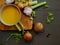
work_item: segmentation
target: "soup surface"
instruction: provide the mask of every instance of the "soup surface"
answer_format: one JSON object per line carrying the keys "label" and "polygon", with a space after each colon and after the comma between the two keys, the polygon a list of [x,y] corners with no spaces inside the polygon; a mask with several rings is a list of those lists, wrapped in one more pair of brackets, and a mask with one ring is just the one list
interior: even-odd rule
{"label": "soup surface", "polygon": [[2,12],[2,17],[3,21],[7,24],[15,24],[19,21],[20,17],[20,14],[17,8],[13,6],[8,5],[10,6],[5,7]]}

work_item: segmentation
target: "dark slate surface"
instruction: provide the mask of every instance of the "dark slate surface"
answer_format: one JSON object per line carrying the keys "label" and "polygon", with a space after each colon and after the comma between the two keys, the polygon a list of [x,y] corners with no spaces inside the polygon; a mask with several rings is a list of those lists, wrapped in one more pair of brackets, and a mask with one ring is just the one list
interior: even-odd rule
{"label": "dark slate surface", "polygon": [[[2,32],[0,31],[0,43],[2,42],[2,43],[4,43],[5,45],[60,45],[60,0],[46,0],[49,6],[49,8],[45,9],[42,6],[41,8],[38,8],[36,9],[36,18],[34,19],[34,22],[42,22],[44,24],[44,32],[42,33],[37,34],[36,33],[32,31],[31,33],[33,34],[33,40],[31,42],[26,42],[26,41],[24,41],[22,38],[21,40],[20,43],[16,44],[15,40],[14,39],[11,39],[9,41],[6,42],[6,40],[9,35],[8,34],[13,32],[11,31],[8,32],[8,31],[3,31]],[[49,12],[50,11],[53,12],[54,16],[55,16],[55,19],[53,23],[50,24],[46,24],[46,17],[47,17],[47,12]],[[51,34],[50,38],[48,38],[46,36],[49,33]],[[38,0],[39,2],[45,1],[45,0]],[[14,31],[13,31],[14,32]]]}

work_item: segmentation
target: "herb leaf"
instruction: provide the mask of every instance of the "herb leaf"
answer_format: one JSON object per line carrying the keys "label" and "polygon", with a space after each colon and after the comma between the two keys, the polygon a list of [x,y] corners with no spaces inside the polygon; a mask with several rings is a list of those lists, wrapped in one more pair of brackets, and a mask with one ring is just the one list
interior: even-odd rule
{"label": "herb leaf", "polygon": [[30,16],[35,17],[36,16],[35,13],[35,11],[32,11],[32,15]]}
{"label": "herb leaf", "polygon": [[18,33],[11,33],[7,39],[7,42],[10,38],[14,38],[16,41],[17,44],[19,41],[22,37],[22,35]]}

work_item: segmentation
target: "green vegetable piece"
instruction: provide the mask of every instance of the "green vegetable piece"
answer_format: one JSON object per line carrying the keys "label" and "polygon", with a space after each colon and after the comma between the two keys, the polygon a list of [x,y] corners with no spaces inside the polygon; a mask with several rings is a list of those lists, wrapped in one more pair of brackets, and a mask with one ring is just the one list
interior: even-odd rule
{"label": "green vegetable piece", "polygon": [[47,23],[50,24],[52,22],[48,17],[47,19]]}
{"label": "green vegetable piece", "polygon": [[18,2],[25,2],[25,0],[18,0]]}
{"label": "green vegetable piece", "polygon": [[32,11],[32,15],[30,16],[35,17],[36,16],[35,13],[36,15],[35,11]]}
{"label": "green vegetable piece", "polygon": [[51,17],[50,20],[53,21],[54,21],[54,17]]}
{"label": "green vegetable piece", "polygon": [[33,17],[31,15],[30,20],[33,20]]}
{"label": "green vegetable piece", "polygon": [[40,3],[39,3],[33,6],[30,7],[33,9],[34,9],[40,6],[47,4],[47,2],[45,1]]}
{"label": "green vegetable piece", "polygon": [[23,36],[25,32],[24,29],[25,29],[24,25],[20,22],[19,23],[21,28],[22,34]]}
{"label": "green vegetable piece", "polygon": [[48,8],[48,5],[46,4],[43,6],[46,8]]}
{"label": "green vegetable piece", "polygon": [[48,11],[47,23],[49,24],[53,22],[54,21],[54,17],[53,13],[49,12]]}
{"label": "green vegetable piece", "polygon": [[48,12],[48,16],[50,16],[50,17],[54,15],[52,14],[54,13]]}
{"label": "green vegetable piece", "polygon": [[11,33],[7,39],[7,42],[10,38],[14,38],[16,41],[17,44],[22,37],[21,34],[17,33],[12,33],[12,35]]}
{"label": "green vegetable piece", "polygon": [[17,28],[20,32],[21,30],[20,25],[19,27],[16,23],[16,30]]}
{"label": "green vegetable piece", "polygon": [[39,2],[36,1],[32,1],[34,2],[29,2],[29,6],[30,4],[31,6],[37,4]]}

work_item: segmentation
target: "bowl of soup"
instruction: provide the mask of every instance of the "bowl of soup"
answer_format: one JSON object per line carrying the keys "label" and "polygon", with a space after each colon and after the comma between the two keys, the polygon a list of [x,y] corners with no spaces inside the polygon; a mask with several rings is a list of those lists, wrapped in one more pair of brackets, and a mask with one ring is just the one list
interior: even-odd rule
{"label": "bowl of soup", "polygon": [[19,22],[19,21],[21,18],[21,14],[20,9],[16,6],[12,4],[7,5],[3,6],[3,7],[0,13],[1,13],[0,16],[0,21],[5,25],[10,26],[14,25]]}

